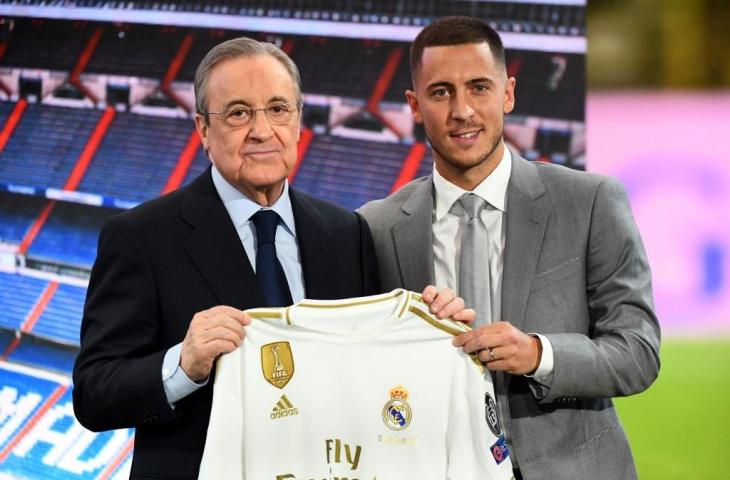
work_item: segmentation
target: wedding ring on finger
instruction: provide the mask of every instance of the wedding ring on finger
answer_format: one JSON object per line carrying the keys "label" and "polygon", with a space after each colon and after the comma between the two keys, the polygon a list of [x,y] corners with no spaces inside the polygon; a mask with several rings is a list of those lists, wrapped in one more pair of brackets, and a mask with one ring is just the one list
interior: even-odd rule
{"label": "wedding ring on finger", "polygon": [[492,348],[488,348],[488,353],[489,361],[493,361],[495,360]]}

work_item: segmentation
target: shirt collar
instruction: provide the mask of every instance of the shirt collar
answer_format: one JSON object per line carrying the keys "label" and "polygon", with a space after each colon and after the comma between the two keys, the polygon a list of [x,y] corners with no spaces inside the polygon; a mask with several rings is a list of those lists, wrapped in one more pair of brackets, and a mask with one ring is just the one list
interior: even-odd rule
{"label": "shirt collar", "polygon": [[257,203],[250,199],[227,181],[213,164],[211,171],[214,185],[220,197],[234,224],[237,229],[247,223],[256,212],[262,209],[269,209],[275,211],[280,217],[284,225],[290,233],[296,237],[295,225],[293,211],[289,194],[288,180],[285,180],[282,194],[273,205],[266,207],[262,207]]}
{"label": "shirt collar", "polygon": [[434,164],[433,173],[433,179],[436,199],[435,220],[439,221],[448,213],[455,202],[466,193],[474,193],[486,201],[496,209],[505,212],[507,187],[510,179],[512,158],[509,149],[505,147],[502,159],[490,175],[486,178],[470,192],[463,189],[446,180],[437,170]]}

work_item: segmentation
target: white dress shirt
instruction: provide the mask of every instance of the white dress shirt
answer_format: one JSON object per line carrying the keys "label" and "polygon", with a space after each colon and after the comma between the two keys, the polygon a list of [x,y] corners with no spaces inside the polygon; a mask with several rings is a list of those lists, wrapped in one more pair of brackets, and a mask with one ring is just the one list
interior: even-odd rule
{"label": "white dress shirt", "polygon": [[285,181],[282,194],[271,206],[262,208],[258,203],[254,202],[225,180],[214,166],[212,172],[213,183],[230,217],[233,222],[251,265],[255,272],[256,266],[256,236],[255,227],[251,219],[256,212],[263,209],[275,211],[281,218],[276,230],[275,243],[277,257],[283,268],[292,297],[293,303],[297,303],[305,297],[303,275],[296,236],[296,230],[293,211],[289,194],[288,181]]}
{"label": "white dress shirt", "polygon": [[[491,306],[491,317],[493,322],[501,320],[502,283],[506,227],[507,189],[511,173],[512,159],[509,149],[505,147],[503,157],[493,172],[470,192],[447,181],[434,166],[433,175],[435,198],[432,227],[435,283],[439,290],[447,287],[459,293],[459,271],[461,238],[463,234],[460,215],[451,212],[453,204],[464,194],[473,193],[485,200],[489,204],[481,213],[481,218],[487,227],[489,247],[489,278]],[[544,347],[540,363],[532,378],[543,385],[549,385],[551,381],[554,361],[552,348],[548,339],[541,335],[537,335]]]}
{"label": "white dress shirt", "polygon": [[[288,181],[284,182],[284,191],[272,206],[262,207],[228,183],[213,165],[211,170],[214,185],[235,227],[252,268],[256,270],[256,236],[255,227],[251,219],[254,214],[263,208],[275,211],[281,218],[276,230],[275,243],[277,255],[285,274],[294,303],[301,301],[305,296],[303,274],[297,241],[293,211],[289,194]],[[169,403],[172,407],[179,400],[190,394],[207,383],[207,379],[200,383],[192,382],[179,365],[182,342],[170,348],[164,357],[162,369],[163,386]]]}

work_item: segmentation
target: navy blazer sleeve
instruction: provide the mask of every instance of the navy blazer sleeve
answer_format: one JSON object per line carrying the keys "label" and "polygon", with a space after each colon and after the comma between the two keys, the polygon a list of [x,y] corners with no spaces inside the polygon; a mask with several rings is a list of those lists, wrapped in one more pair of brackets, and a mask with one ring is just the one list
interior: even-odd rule
{"label": "navy blazer sleeve", "polygon": [[174,414],[167,403],[161,380],[161,367],[166,348],[160,345],[158,340],[160,323],[157,301],[158,292],[150,262],[139,238],[123,215],[111,218],[100,232],[97,260],[94,265],[88,290],[81,330],[81,350],[74,369],[74,405],[77,418],[85,426],[94,431],[128,427],[136,427],[173,418]]}

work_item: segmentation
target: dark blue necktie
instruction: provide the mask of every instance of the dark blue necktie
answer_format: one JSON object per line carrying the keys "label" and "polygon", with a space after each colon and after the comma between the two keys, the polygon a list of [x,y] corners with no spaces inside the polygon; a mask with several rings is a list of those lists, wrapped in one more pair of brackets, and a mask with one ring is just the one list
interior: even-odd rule
{"label": "dark blue necktie", "polygon": [[266,306],[275,307],[289,306],[293,303],[288,284],[282,267],[276,255],[275,238],[279,215],[272,210],[260,210],[251,217],[256,228],[257,244],[256,267],[256,276],[267,302]]}

